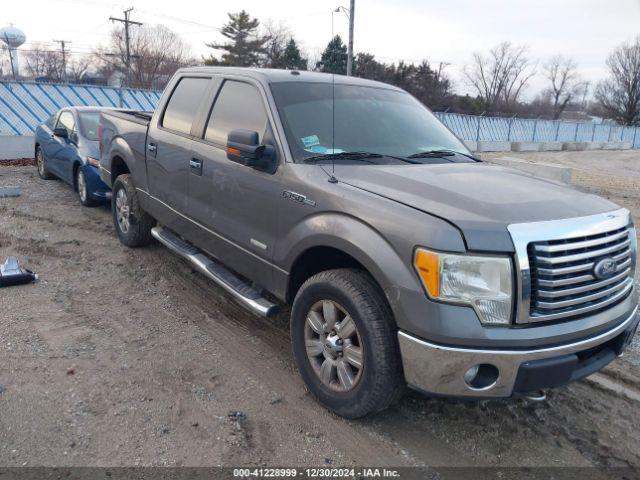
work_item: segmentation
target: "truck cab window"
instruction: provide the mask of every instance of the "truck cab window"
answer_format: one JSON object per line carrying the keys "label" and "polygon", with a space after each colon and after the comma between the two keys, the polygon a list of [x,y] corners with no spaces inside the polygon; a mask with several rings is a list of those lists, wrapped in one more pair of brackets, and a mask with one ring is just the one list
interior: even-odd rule
{"label": "truck cab window", "polygon": [[206,129],[205,138],[210,141],[224,146],[227,141],[227,134],[234,129],[244,129],[258,132],[261,142],[267,125],[267,115],[259,91],[253,86],[247,83],[236,81],[229,80],[225,81],[213,107]]}
{"label": "truck cab window", "polygon": [[162,127],[189,135],[196,114],[203,99],[210,82],[210,78],[196,78],[184,77],[175,88],[169,100],[162,119]]}

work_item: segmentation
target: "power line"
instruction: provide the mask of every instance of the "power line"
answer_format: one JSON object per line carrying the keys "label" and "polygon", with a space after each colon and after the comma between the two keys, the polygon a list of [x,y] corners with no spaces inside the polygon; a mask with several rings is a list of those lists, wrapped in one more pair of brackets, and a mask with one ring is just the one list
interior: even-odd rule
{"label": "power line", "polygon": [[130,20],[130,13],[133,9],[133,7],[124,10],[124,19],[112,17],[109,17],[109,20],[114,21],[120,22],[124,24],[125,38],[126,55],[125,59],[126,63],[126,77],[127,85],[129,85],[130,76],[131,68],[131,60],[132,56],[130,50],[130,39],[129,26],[132,25],[142,26],[142,23]]}

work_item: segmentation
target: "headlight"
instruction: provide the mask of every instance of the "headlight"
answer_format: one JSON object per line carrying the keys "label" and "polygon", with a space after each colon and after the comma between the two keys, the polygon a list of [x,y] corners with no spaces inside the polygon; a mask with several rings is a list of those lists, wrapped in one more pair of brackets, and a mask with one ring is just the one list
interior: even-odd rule
{"label": "headlight", "polygon": [[429,296],[433,299],[445,302],[468,304],[474,308],[482,323],[490,325],[505,325],[510,323],[511,319],[513,300],[512,268],[510,259],[505,257],[479,256],[440,253],[418,248],[414,258],[414,266]]}

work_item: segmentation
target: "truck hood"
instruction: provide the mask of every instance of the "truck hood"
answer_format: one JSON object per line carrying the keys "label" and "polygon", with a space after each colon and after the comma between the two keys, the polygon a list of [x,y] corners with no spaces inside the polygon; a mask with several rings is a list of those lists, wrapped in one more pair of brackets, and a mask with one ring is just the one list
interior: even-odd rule
{"label": "truck hood", "polygon": [[335,176],[339,181],[384,197],[448,221],[460,229],[470,250],[511,252],[514,248],[507,228],[509,224],[544,221],[592,215],[619,209],[617,205],[597,196],[577,191],[560,183],[544,179],[512,169],[487,163],[458,163],[453,164],[419,165],[335,165]]}

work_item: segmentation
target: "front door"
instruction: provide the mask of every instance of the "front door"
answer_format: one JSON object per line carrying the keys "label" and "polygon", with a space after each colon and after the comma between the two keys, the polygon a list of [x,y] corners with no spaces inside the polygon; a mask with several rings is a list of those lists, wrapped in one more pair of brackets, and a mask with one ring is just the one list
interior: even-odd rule
{"label": "front door", "polygon": [[226,154],[227,135],[233,129],[244,129],[258,132],[260,143],[276,146],[271,131],[264,99],[259,86],[248,82],[227,79],[222,83],[204,130],[204,138],[193,142],[192,168],[189,177],[189,214],[207,229],[207,246],[229,266],[243,275],[248,276],[263,284],[272,280],[271,260],[276,239],[277,217],[276,205],[282,193],[279,172],[271,173],[260,171],[229,160]]}
{"label": "front door", "polygon": [[67,183],[73,184],[73,163],[77,157],[77,140],[78,142],[77,128],[73,113],[68,110],[63,110],[60,114],[56,124],[56,128],[64,128],[67,132],[67,138],[52,136],[51,141],[45,153],[47,160],[47,166],[51,172]]}

